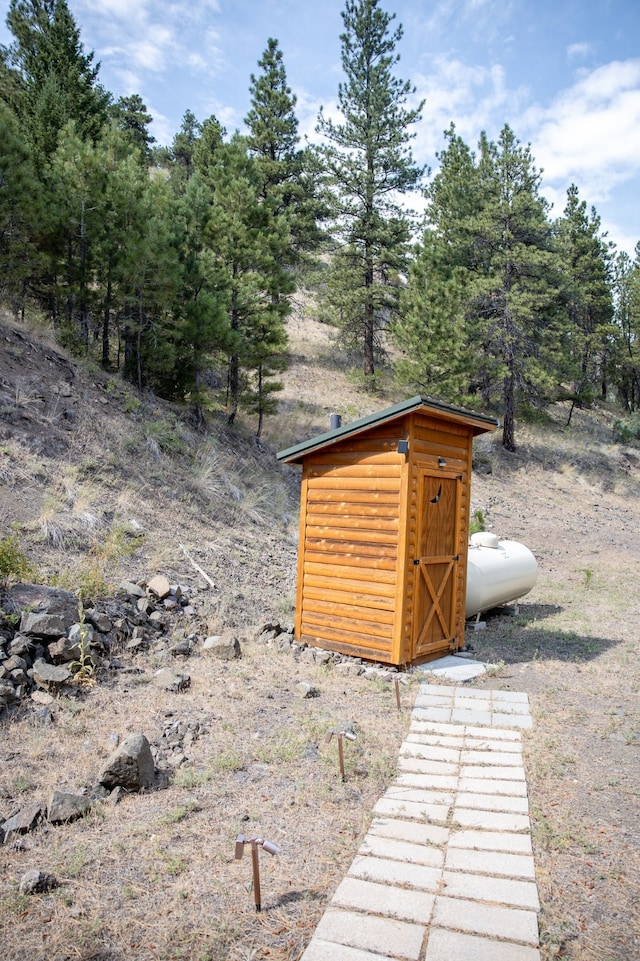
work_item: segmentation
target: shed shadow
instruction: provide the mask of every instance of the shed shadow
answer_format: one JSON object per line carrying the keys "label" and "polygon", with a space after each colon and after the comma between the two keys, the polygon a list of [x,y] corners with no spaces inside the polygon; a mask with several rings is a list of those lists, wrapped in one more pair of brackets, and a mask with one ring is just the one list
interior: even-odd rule
{"label": "shed shadow", "polygon": [[557,629],[549,630],[541,625],[542,620],[562,611],[558,605],[520,605],[519,613],[514,616],[498,611],[487,612],[483,617],[486,623],[486,629],[481,631],[466,630],[466,645],[474,657],[485,662],[493,663],[501,661],[507,665],[525,663],[533,661],[558,660],[570,663],[588,662],[593,660],[622,643],[622,638],[593,636],[568,630]]}

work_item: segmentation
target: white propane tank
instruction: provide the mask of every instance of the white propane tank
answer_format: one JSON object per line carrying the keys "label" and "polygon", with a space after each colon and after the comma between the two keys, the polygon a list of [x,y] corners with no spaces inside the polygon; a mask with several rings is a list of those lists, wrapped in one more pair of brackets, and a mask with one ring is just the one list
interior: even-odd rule
{"label": "white propane tank", "polygon": [[492,532],[479,532],[471,536],[468,553],[466,598],[465,613],[467,618],[522,597],[531,590],[537,580],[538,568],[536,560],[530,550],[518,542],[507,540],[501,540]]}

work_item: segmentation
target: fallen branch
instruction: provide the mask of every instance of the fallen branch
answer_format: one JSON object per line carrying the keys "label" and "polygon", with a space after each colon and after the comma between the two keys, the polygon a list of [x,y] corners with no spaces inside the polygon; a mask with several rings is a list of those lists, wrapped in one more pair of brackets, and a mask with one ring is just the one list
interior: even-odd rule
{"label": "fallen branch", "polygon": [[180,549],[182,550],[186,557],[195,569],[207,582],[211,587],[215,589],[215,585],[213,581],[203,569],[197,564],[183,545],[179,544]]}

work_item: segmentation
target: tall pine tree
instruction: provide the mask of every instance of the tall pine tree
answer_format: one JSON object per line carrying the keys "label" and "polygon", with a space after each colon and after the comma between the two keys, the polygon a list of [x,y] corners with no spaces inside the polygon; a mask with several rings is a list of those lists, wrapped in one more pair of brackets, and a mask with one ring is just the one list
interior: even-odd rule
{"label": "tall pine tree", "polygon": [[381,332],[397,310],[399,287],[395,282],[399,271],[405,268],[411,223],[398,198],[419,186],[423,170],[414,163],[410,147],[411,127],[419,121],[421,108],[407,109],[407,101],[415,91],[409,83],[396,77],[393,71],[400,57],[395,50],[402,37],[402,27],[389,31],[394,16],[382,11],[377,0],[347,0],[343,13],[342,60],[346,81],[338,86],[338,104],[343,119],[334,122],[320,110],[317,129],[325,141],[319,148],[332,208],[333,231],[344,254],[334,260],[333,302],[328,305],[353,343],[359,344],[365,380],[373,378]]}
{"label": "tall pine tree", "polygon": [[0,49],[0,78],[3,96],[20,121],[24,134],[31,142],[36,164],[40,169],[51,158],[57,146],[59,134],[68,122],[73,121],[78,135],[84,140],[96,142],[107,119],[110,96],[98,82],[99,64],[93,66],[93,53],[85,53],[80,38],[80,31],[65,0],[10,0],[6,23],[15,39],[11,46]]}

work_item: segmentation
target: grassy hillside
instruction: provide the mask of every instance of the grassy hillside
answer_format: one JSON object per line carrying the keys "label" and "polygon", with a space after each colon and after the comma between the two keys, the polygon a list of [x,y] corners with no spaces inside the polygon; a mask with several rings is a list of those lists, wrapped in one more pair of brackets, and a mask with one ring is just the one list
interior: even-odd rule
{"label": "grassy hillside", "polygon": [[[193,590],[198,632],[241,634],[244,654],[237,662],[214,663],[197,654],[179,664],[192,677],[189,691],[167,696],[150,683],[159,664],[141,654],[131,658],[131,674],[100,676],[95,687],[55,701],[52,728],[37,728],[27,707],[0,721],[0,815],[59,786],[75,791],[89,784],[114,737],[143,730],[161,759],[171,725],[199,722],[199,734],[188,758],[170,773],[166,790],[131,797],[78,823],[34,831],[0,860],[0,938],[7,961],[76,958],[128,961],[191,958],[203,961],[298,960],[330,894],[349,867],[372,805],[390,777],[409,716],[397,713],[391,685],[255,642],[255,625],[292,619],[295,586],[298,497],[298,471],[278,466],[274,452],[327,428],[331,411],[342,413],[345,422],[398,400],[397,395],[364,396],[353,386],[324,328],[306,316],[302,302],[289,323],[292,359],[278,416],[269,420],[262,444],[255,443],[250,424],[228,427],[223,416],[212,417],[207,434],[193,432],[182,410],[137,394],[115,377],[80,366],[40,332],[16,326],[5,314],[0,321],[0,530],[16,532],[37,576],[90,596],[159,572]],[[558,406],[543,424],[519,426],[517,454],[503,453],[496,436],[478,438],[471,501],[499,536],[524,541],[539,561],[540,578],[515,617],[490,616],[485,631],[466,634],[476,654],[497,667],[476,685],[529,691],[536,726],[525,746],[542,914],[543,959],[634,961],[640,954],[637,897],[640,864],[638,602],[640,502],[640,450],[614,442],[612,410],[576,411],[567,429],[567,409]],[[233,837],[255,830],[281,844],[282,854],[264,864],[264,912],[256,916],[248,887],[247,863],[233,861]],[[330,728],[348,720],[359,732],[344,785],[336,778],[335,759],[324,737]],[[64,883],[49,895],[25,900],[16,890],[22,872],[32,866],[54,871]],[[301,700],[295,686],[304,680],[318,687],[319,697]],[[213,589],[188,559],[194,560],[214,583]]]}

